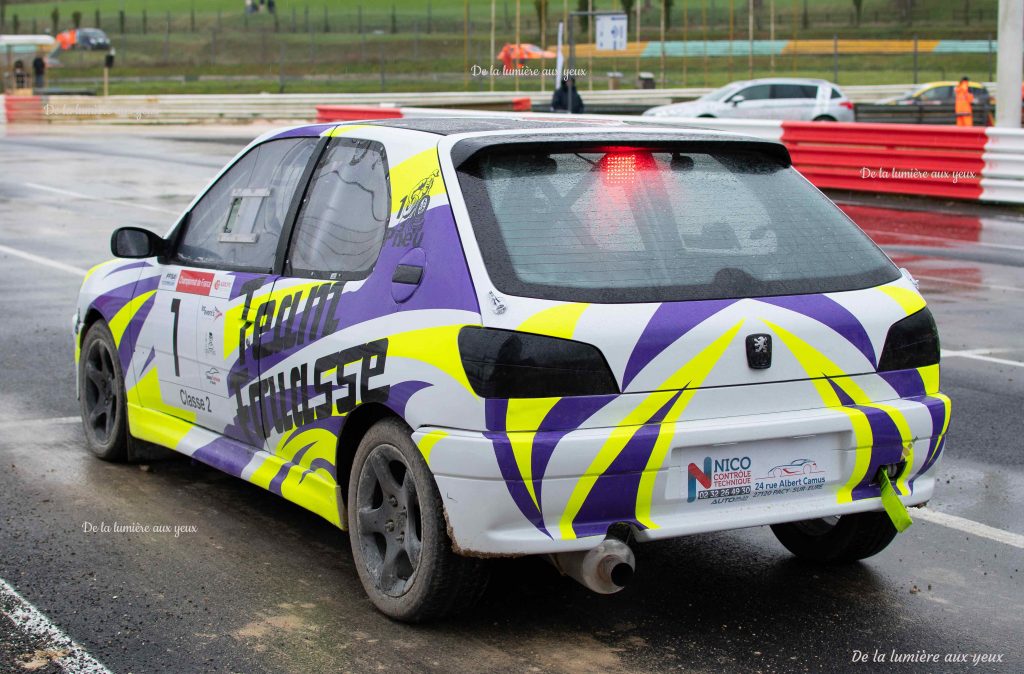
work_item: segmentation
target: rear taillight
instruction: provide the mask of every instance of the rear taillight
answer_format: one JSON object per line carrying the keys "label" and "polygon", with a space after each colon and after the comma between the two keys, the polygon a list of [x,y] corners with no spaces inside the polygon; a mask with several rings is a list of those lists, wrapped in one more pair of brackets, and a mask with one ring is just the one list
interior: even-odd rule
{"label": "rear taillight", "polygon": [[846,109],[850,110],[854,110],[854,103],[850,101],[842,101],[841,103],[840,101],[840,106]]}
{"label": "rear taillight", "polygon": [[535,398],[615,394],[619,392],[614,376],[599,349],[592,345],[575,341],[513,331],[466,326],[460,332],[458,340],[461,360],[469,382],[476,394],[484,398]]}
{"label": "rear taillight", "polygon": [[878,366],[878,371],[889,371],[915,368],[937,364],[940,358],[940,346],[938,333],[933,317],[926,307],[919,311],[897,322],[890,327]]}

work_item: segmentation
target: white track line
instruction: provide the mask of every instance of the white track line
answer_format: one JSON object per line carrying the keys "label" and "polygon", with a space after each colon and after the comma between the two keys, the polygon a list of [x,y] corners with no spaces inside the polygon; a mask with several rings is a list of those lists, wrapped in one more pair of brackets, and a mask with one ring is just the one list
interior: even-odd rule
{"label": "white track line", "polygon": [[984,355],[985,350],[965,351],[958,351],[942,350],[941,357],[958,357],[998,364],[1019,367],[1024,367],[1024,362],[1017,361]]}
{"label": "white track line", "polygon": [[45,426],[69,424],[77,423],[81,421],[81,417],[77,416],[70,416],[68,417],[60,417],[49,419],[42,418],[19,421],[14,421],[0,422],[0,430],[15,429],[21,428],[27,426]]}
{"label": "white track line", "polygon": [[77,267],[59,262],[37,255],[6,246],[0,244],[0,253],[11,255],[55,269],[83,277],[87,274],[87,270]]}
{"label": "white track line", "polygon": [[30,182],[27,182],[23,185],[36,189],[66,196],[69,196],[81,199],[96,201],[122,206],[132,207],[162,213],[166,213],[174,215],[179,215],[180,211],[162,208],[134,202],[116,199],[105,198],[39,184]]}
{"label": "white track line", "polygon": [[91,656],[85,649],[70,638],[4,580],[0,577],[0,598],[5,606],[0,613],[12,622],[18,631],[43,642],[42,647],[57,652],[65,652],[62,656],[53,659],[67,674],[112,674],[105,666]]}
{"label": "white track line", "polygon": [[926,508],[911,510],[912,518],[919,519],[1008,545],[1024,550],[1024,536],[999,529],[964,518],[940,512]]}
{"label": "white track line", "polygon": [[935,276],[912,274],[916,279],[933,281],[951,284],[990,289],[1001,290],[1016,292],[1024,292],[1024,288],[1020,287],[1007,286],[995,284],[990,284]]}

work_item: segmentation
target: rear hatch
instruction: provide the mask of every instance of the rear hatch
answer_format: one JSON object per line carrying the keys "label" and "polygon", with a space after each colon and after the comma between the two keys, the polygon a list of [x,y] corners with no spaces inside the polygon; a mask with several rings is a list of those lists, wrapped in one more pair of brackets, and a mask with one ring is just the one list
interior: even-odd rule
{"label": "rear hatch", "polygon": [[592,344],[601,351],[622,394],[638,394],[662,390],[764,386],[753,393],[731,392],[728,415],[822,406],[818,385],[830,378],[874,375],[890,325],[924,306],[914,287],[856,225],[791,167],[785,149],[776,143],[728,140],[655,140],[649,135],[540,139],[536,136],[487,144],[479,141],[453,152],[461,188],[485,269],[474,273],[483,301],[484,326],[540,334]]}

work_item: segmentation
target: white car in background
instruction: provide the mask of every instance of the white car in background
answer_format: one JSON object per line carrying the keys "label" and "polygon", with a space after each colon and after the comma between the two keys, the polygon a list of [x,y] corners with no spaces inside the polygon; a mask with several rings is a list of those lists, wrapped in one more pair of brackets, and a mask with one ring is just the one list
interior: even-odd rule
{"label": "white car in background", "polygon": [[803,78],[769,78],[734,82],[692,101],[654,107],[644,112],[644,116],[665,116],[691,118],[718,118],[772,119],[799,121],[831,121],[854,122],[854,106],[836,85],[824,80]]}

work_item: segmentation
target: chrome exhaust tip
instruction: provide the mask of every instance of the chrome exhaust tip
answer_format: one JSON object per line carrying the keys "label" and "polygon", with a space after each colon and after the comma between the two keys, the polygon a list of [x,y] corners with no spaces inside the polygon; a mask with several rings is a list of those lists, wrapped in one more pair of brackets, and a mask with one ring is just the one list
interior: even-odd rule
{"label": "chrome exhaust tip", "polygon": [[635,572],[635,557],[631,548],[624,542],[616,538],[608,538],[591,550],[553,554],[549,556],[550,561],[563,575],[567,575],[594,592],[601,594],[611,594],[621,591],[632,579]]}

